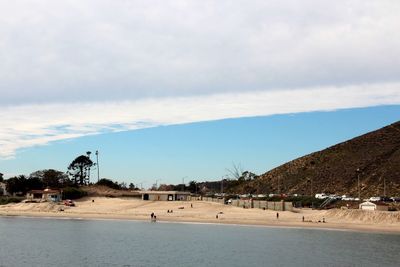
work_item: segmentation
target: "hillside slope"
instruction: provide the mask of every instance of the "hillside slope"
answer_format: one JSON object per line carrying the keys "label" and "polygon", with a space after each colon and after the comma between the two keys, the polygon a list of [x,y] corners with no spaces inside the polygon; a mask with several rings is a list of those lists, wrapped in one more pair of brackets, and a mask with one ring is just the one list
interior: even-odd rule
{"label": "hillside slope", "polygon": [[384,183],[386,186],[386,195],[391,196],[396,195],[400,195],[400,121],[393,124],[342,143],[335,145],[324,150],[307,155],[284,164],[262,175],[257,179],[240,186],[236,191],[250,191],[260,193],[274,193],[278,192],[287,193],[295,193],[306,194],[322,192],[351,195],[358,196],[357,189],[358,174],[360,179],[361,197],[375,196],[384,194]]}

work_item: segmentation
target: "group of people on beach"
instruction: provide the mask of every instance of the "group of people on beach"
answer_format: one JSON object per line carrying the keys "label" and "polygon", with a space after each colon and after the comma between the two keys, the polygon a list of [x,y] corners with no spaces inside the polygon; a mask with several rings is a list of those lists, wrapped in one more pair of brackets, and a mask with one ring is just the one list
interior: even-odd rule
{"label": "group of people on beach", "polygon": [[156,216],[153,211],[150,216],[151,216],[151,220],[152,222],[156,222],[157,217]]}
{"label": "group of people on beach", "polygon": [[[312,222],[312,220],[306,221],[304,216],[302,216],[302,222]],[[321,220],[318,220],[318,222],[326,223],[325,218],[326,217],[323,217],[321,222]]]}

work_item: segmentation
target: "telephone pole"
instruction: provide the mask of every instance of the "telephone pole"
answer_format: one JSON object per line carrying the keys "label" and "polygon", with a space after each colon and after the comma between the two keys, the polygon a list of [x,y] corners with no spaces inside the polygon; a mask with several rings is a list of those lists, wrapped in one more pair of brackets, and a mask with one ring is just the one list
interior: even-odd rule
{"label": "telephone pole", "polygon": [[99,164],[98,157],[99,153],[97,149],[95,153],[96,157],[97,171],[97,175],[98,181],[99,183]]}
{"label": "telephone pole", "polygon": [[357,172],[357,176],[358,190],[358,198],[360,202],[361,200],[360,185],[360,170],[358,167],[356,171]]}

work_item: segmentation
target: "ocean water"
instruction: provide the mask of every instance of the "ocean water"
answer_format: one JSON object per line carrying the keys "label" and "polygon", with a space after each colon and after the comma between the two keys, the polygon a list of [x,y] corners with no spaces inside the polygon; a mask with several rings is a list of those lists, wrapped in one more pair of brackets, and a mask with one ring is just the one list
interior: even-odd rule
{"label": "ocean water", "polygon": [[0,266],[247,266],[400,266],[400,234],[384,234],[343,231],[239,226],[227,225],[168,223],[157,223],[130,221],[24,218],[20,217],[0,217]]}

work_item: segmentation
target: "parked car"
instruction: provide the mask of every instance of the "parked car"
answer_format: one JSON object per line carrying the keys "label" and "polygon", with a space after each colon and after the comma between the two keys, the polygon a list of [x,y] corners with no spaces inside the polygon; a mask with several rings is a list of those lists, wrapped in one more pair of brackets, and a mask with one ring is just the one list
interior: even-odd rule
{"label": "parked car", "polygon": [[319,194],[315,194],[315,198],[320,199],[325,199],[329,197],[330,196],[324,193],[317,193]]}
{"label": "parked car", "polygon": [[66,200],[64,200],[64,205],[67,206],[75,206],[75,204],[72,200],[68,199]]}
{"label": "parked car", "polygon": [[374,202],[378,202],[382,200],[381,197],[371,197],[370,196],[369,201]]}
{"label": "parked car", "polygon": [[390,200],[391,198],[392,202],[400,202],[400,197],[391,197]]}

